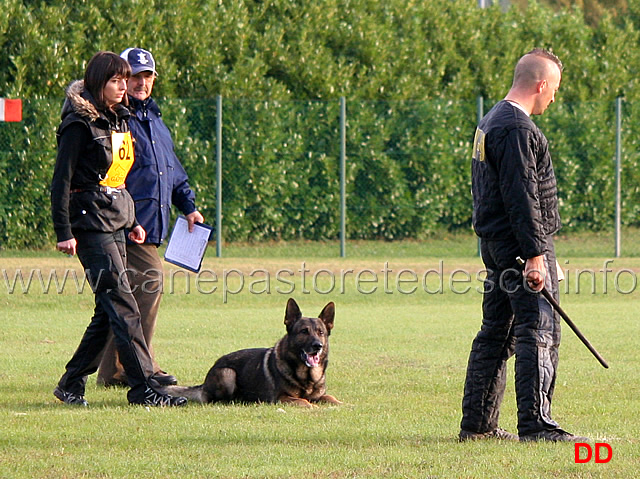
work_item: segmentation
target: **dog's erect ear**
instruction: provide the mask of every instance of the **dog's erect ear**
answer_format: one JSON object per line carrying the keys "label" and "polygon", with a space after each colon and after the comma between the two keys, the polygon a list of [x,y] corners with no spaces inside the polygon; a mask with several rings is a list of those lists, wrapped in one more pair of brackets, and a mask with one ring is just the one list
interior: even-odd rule
{"label": "dog's erect ear", "polygon": [[287,327],[287,330],[291,326],[298,320],[303,316],[298,305],[293,298],[289,298],[286,308],[284,323]]}
{"label": "dog's erect ear", "polygon": [[334,324],[335,310],[335,305],[333,302],[329,302],[323,309],[318,318],[321,319],[325,325],[329,334],[330,334]]}

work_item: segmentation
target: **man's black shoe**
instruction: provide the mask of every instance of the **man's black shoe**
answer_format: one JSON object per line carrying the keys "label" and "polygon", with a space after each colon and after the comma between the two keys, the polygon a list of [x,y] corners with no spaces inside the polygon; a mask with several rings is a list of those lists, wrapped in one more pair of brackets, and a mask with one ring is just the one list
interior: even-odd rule
{"label": "man's black shoe", "polygon": [[57,386],[53,392],[54,396],[66,404],[78,406],[82,406],[87,407],[88,403],[85,399],[83,395],[78,395],[64,390]]}
{"label": "man's black shoe", "polygon": [[161,386],[177,385],[178,381],[176,377],[167,373],[163,371],[155,372],[150,378],[154,380]]}
{"label": "man's black shoe", "polygon": [[552,430],[544,430],[528,435],[520,436],[520,442],[536,442],[540,441],[559,442],[590,442],[589,438],[574,435],[561,429],[557,428]]}
{"label": "man's black shoe", "polygon": [[186,405],[188,401],[187,398],[178,396],[172,396],[158,392],[148,386],[144,393],[143,399],[139,400],[130,401],[131,404],[138,404],[147,406],[162,407],[178,407]]}
{"label": "man's black shoe", "polygon": [[497,428],[493,430],[485,433],[478,433],[470,431],[461,430],[459,434],[459,442],[482,440],[491,439],[513,441],[518,441],[518,436],[505,430],[501,428]]}

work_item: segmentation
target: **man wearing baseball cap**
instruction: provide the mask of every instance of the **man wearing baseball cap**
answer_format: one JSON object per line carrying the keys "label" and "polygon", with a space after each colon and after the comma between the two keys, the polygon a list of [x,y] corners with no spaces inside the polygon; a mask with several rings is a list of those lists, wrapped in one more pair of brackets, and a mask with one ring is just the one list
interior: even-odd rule
{"label": "man wearing baseball cap", "polygon": [[[204,222],[204,217],[196,210],[195,195],[188,182],[187,174],[175,154],[173,141],[169,130],[162,120],[160,109],[151,96],[157,74],[155,60],[150,52],[141,48],[128,48],[119,55],[129,62],[132,70],[127,92],[131,111],[130,128],[135,141],[135,162],[126,179],[126,187],[135,201],[137,220],[148,233],[144,244],[127,244],[128,267],[131,285],[140,310],[143,332],[154,363],[154,379],[162,385],[177,384],[177,379],[160,368],[156,361],[152,343],[163,286],[163,265],[157,250],[168,234],[171,204],[175,205],[186,218],[191,232],[195,222]],[[112,342],[110,342],[105,351],[98,373],[98,383],[107,386],[116,386],[127,382]]]}
{"label": "man wearing baseball cap", "polygon": [[128,48],[119,55],[123,58],[128,61],[132,69],[132,75],[136,75],[142,72],[151,72],[155,75],[157,75],[155,68],[155,61],[152,55],[149,51],[139,48]]}

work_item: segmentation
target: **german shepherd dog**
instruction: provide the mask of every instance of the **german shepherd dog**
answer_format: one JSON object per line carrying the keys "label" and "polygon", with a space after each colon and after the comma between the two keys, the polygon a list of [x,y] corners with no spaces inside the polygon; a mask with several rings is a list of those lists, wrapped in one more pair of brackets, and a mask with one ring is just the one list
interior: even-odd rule
{"label": "german shepherd dog", "polygon": [[331,395],[326,394],[325,373],[328,364],[329,344],[329,336],[334,324],[335,306],[332,301],[324,307],[318,318],[303,317],[297,303],[291,297],[287,303],[284,322],[287,334],[276,343],[274,347],[247,349],[236,351],[219,358],[209,371],[202,385],[188,387],[168,385],[165,389],[168,394],[184,396],[196,402],[205,403],[224,401],[282,403],[292,403],[305,407],[313,407],[312,403],[323,402],[342,404]]}

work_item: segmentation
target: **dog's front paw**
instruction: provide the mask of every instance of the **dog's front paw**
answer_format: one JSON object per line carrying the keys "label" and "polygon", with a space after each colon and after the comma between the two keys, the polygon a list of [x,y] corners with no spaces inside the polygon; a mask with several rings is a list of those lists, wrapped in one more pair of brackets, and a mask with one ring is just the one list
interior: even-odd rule
{"label": "dog's front paw", "polygon": [[338,405],[343,404],[343,403],[334,397],[330,395],[323,395],[319,400],[319,402],[326,402]]}
{"label": "dog's front paw", "polygon": [[303,398],[298,398],[290,396],[283,396],[279,398],[279,401],[283,403],[292,404],[300,407],[311,408],[316,407],[307,400]]}

